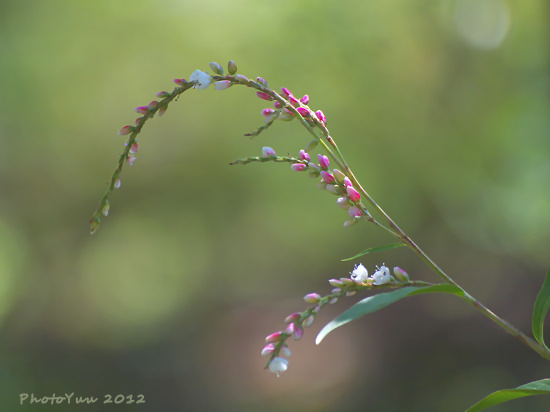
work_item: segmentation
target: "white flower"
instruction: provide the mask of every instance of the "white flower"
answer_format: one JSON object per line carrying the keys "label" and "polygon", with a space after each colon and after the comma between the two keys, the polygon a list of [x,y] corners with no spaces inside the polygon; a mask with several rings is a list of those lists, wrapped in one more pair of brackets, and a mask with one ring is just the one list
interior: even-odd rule
{"label": "white flower", "polygon": [[368,277],[368,272],[366,268],[361,264],[358,264],[351,273],[351,278],[354,280],[362,283],[366,281]]}
{"label": "white flower", "polygon": [[288,360],[284,358],[280,357],[276,357],[270,362],[269,367],[270,371],[274,373],[279,377],[280,373],[281,373],[287,370],[288,366]]}
{"label": "white flower", "polygon": [[373,284],[376,285],[381,285],[390,282],[391,278],[389,269],[386,266],[382,265],[373,275],[371,278],[373,280]]}
{"label": "white flower", "polygon": [[195,70],[191,75],[190,77],[190,81],[192,82],[196,82],[194,86],[192,87],[196,88],[203,89],[207,88],[210,84],[212,80],[212,77],[207,73],[203,72],[199,70]]}
{"label": "white flower", "polygon": [[276,152],[270,147],[263,147],[262,150],[262,157],[266,158],[269,157],[276,157]]}

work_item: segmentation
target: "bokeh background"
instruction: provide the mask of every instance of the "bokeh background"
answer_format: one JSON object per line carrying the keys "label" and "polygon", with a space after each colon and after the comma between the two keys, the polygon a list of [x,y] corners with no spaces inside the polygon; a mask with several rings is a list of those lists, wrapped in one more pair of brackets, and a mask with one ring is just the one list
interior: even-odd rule
{"label": "bokeh background", "polygon": [[[272,146],[279,154],[296,154],[310,139],[298,123],[280,123],[252,140],[242,135],[262,125],[264,103],[246,88],[191,90],[170,106],[164,117],[148,123],[140,136],[141,148],[134,166],[124,169],[122,186],[111,198],[111,213],[94,237],[88,233],[88,220],[101,198],[125,141],[116,131],[136,118],[133,107],[149,103],[157,91],[173,89],[172,78],[187,78],[196,69],[206,69],[210,61],[236,60],[241,74],[266,78],[274,89],[284,85],[298,95],[309,93],[312,108],[324,110],[331,131],[362,184],[382,206],[448,273],[490,308],[525,331],[529,331],[532,306],[550,262],[550,202],[549,5],[547,1],[466,0],[374,1],[280,0],[275,2],[206,0],[26,1],[2,0],[0,8],[0,409],[8,411],[63,410],[193,411],[461,411],[492,391],[550,376],[550,365],[455,297],[437,296],[413,297],[337,330],[318,347],[313,340],[320,327],[363,296],[352,297],[324,310],[300,342],[291,343],[290,369],[278,378],[263,369],[265,360],[259,355],[266,335],[282,327],[285,315],[306,308],[301,296],[313,291],[328,293],[328,278],[346,275],[357,262],[340,261],[366,248],[394,241],[371,225],[341,226],[348,214],[336,207],[332,196],[315,188],[317,182],[277,164],[228,166],[235,158],[260,154],[262,146]],[[416,279],[438,281],[428,268],[407,250],[395,250],[361,259],[369,269],[380,263],[404,268]],[[94,406],[19,404],[22,392],[39,397],[70,393],[100,398]],[[550,398],[515,401],[494,411],[548,411]],[[102,405],[106,394],[144,395],[145,405]]]}

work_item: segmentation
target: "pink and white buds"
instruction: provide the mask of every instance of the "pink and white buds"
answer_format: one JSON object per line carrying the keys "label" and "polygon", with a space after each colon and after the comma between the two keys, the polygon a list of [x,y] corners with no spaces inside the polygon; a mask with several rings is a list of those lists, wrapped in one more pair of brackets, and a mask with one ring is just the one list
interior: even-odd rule
{"label": "pink and white buds", "polygon": [[281,90],[282,94],[287,98],[291,96],[293,96],[293,95],[290,91],[290,90],[284,87],[282,87]]}
{"label": "pink and white buds", "polygon": [[264,79],[261,77],[257,77],[256,82],[261,85],[267,87],[268,87],[268,82]]}
{"label": "pink and white buds", "polygon": [[299,319],[301,315],[299,314],[301,313],[292,313],[292,314],[286,317],[284,321],[286,323],[290,323],[295,321]]}
{"label": "pink and white buds", "polygon": [[256,94],[259,98],[269,101],[273,100],[273,98],[265,92],[257,91]]}
{"label": "pink and white buds", "polygon": [[309,102],[309,97],[307,94],[303,96],[300,100],[301,103],[307,105]]}
{"label": "pink and white buds", "polygon": [[321,123],[326,124],[326,120],[327,120],[324,114],[321,110],[319,110],[315,112],[316,116]]}
{"label": "pink and white buds", "polygon": [[299,107],[295,109],[297,110],[297,112],[303,117],[308,117],[310,116],[310,112],[307,108],[303,107]]}
{"label": "pink and white buds", "polygon": [[305,150],[301,149],[299,153],[299,156],[300,160],[305,161],[310,161],[310,156]]}
{"label": "pink and white buds", "polygon": [[310,293],[305,296],[304,297],[304,301],[311,304],[318,303],[321,298],[321,296],[317,293]]}
{"label": "pink and white buds", "polygon": [[268,117],[273,114],[275,110],[271,108],[267,108],[263,109],[262,112],[261,112],[263,116]]}
{"label": "pink and white buds", "polygon": [[119,130],[118,135],[128,135],[134,131],[136,129],[132,126],[128,125],[123,127]]}
{"label": "pink and white buds", "polygon": [[402,269],[398,267],[394,267],[393,270],[393,271],[395,275],[399,280],[404,281],[404,282],[409,281],[409,277],[407,273]]}
{"label": "pink and white buds", "polygon": [[321,171],[320,173],[322,178],[325,183],[329,184],[333,184],[335,183],[335,179],[333,175],[326,171]]}
{"label": "pink and white buds", "polygon": [[136,112],[140,114],[146,114],[148,112],[149,108],[146,106],[139,106],[134,109],[135,111]]}
{"label": "pink and white buds", "polygon": [[276,153],[275,153],[274,149],[273,149],[269,147],[263,147],[262,150],[262,157],[266,158],[269,157],[276,157]]}
{"label": "pink and white buds", "polygon": [[187,83],[188,83],[187,80],[183,79],[173,79],[173,82],[177,85],[181,87]]}
{"label": "pink and white buds", "polygon": [[234,77],[234,79],[238,81],[240,83],[248,83],[249,79],[245,76],[240,74],[236,74]]}
{"label": "pink and white buds", "polygon": [[216,90],[223,90],[227,89],[232,86],[232,85],[231,81],[227,80],[221,80],[223,81],[218,81],[214,83],[214,86]]}
{"label": "pink and white buds", "polygon": [[357,218],[362,216],[362,211],[359,207],[355,206],[352,206],[348,208],[348,214],[353,218]]}
{"label": "pink and white buds", "polygon": [[328,157],[324,155],[318,154],[318,159],[320,168],[324,170],[328,170],[330,163]]}
{"label": "pink and white buds", "polygon": [[268,335],[265,339],[266,343],[273,343],[278,342],[281,338],[283,334],[283,332],[279,331]]}
{"label": "pink and white buds", "polygon": [[261,355],[264,356],[268,356],[272,354],[275,351],[276,347],[274,344],[270,343],[264,347],[261,352]]}
{"label": "pink and white buds", "polygon": [[158,106],[159,102],[157,101],[152,101],[148,104],[147,108],[148,110],[152,110],[156,108]]}
{"label": "pink and white buds", "polygon": [[296,163],[291,165],[291,170],[299,172],[303,171],[307,169],[307,165],[302,163]]}
{"label": "pink and white buds", "polygon": [[346,189],[346,191],[349,197],[352,202],[357,202],[359,201],[361,196],[360,195],[358,191],[352,186],[347,186]]}
{"label": "pink and white buds", "polygon": [[170,93],[166,91],[163,91],[156,93],[156,96],[160,98],[165,98],[170,96]]}

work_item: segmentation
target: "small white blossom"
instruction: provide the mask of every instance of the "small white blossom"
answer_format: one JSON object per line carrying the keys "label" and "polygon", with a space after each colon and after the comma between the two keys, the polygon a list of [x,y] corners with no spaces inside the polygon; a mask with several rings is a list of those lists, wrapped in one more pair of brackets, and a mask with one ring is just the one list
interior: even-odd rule
{"label": "small white blossom", "polygon": [[381,285],[390,282],[391,278],[389,269],[386,266],[382,265],[373,275],[371,278],[373,280],[373,284],[376,285]]}
{"label": "small white blossom", "polygon": [[287,370],[288,366],[288,360],[284,358],[280,357],[276,357],[270,362],[269,367],[270,371],[274,373],[279,377],[281,373]]}
{"label": "small white blossom", "polygon": [[210,84],[212,80],[212,77],[207,73],[203,72],[199,70],[195,70],[191,75],[190,77],[190,81],[192,82],[196,82],[194,86],[192,87],[196,88],[203,89],[207,88]]}
{"label": "small white blossom", "polygon": [[358,264],[351,273],[351,278],[356,281],[361,282],[361,283],[366,281],[368,277],[368,272],[366,268],[361,264]]}

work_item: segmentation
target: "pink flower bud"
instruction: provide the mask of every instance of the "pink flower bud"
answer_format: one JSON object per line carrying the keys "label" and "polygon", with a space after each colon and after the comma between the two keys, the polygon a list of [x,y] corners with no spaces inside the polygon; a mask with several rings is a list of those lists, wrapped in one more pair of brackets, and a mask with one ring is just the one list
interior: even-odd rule
{"label": "pink flower bud", "polygon": [[151,110],[157,107],[158,105],[158,101],[151,101],[147,107],[150,111]]}
{"label": "pink flower bud", "polygon": [[344,185],[345,187],[352,186],[353,186],[351,180],[346,176],[344,179]]}
{"label": "pink flower bud", "polygon": [[348,210],[348,215],[349,213],[350,217],[354,218],[362,216],[362,212],[360,208],[356,206],[350,206]]}
{"label": "pink flower bud", "polygon": [[163,91],[156,93],[156,96],[160,98],[165,98],[170,96],[170,93],[166,91]]}
{"label": "pink flower bud", "polygon": [[273,343],[278,342],[281,338],[283,333],[280,331],[268,335],[265,339],[265,341],[268,343]]}
{"label": "pink flower bud", "polygon": [[136,129],[133,127],[128,125],[123,127],[122,127],[118,133],[118,135],[127,135],[133,132]]}
{"label": "pink flower bud", "polygon": [[298,319],[300,318],[301,314],[299,313],[292,313],[292,314],[286,317],[284,321],[285,323],[289,323],[293,322]]}
{"label": "pink flower bud", "polygon": [[332,286],[340,288],[343,284],[342,281],[341,281],[338,279],[330,279],[329,282]]}
{"label": "pink flower bud", "polygon": [[266,117],[267,117],[274,113],[274,109],[270,108],[266,108],[262,110],[262,115]]}
{"label": "pink flower bud", "polygon": [[284,87],[282,87],[281,90],[282,94],[286,97],[288,98],[289,97],[294,95],[290,92],[290,90]]}
{"label": "pink flower bud", "polygon": [[270,355],[275,351],[276,347],[271,343],[270,343],[264,347],[261,352],[261,355],[264,356],[268,356]]}
{"label": "pink flower bud", "polygon": [[339,197],[337,200],[337,205],[342,208],[347,209],[349,208],[349,198],[347,197]]}
{"label": "pink flower bud", "polygon": [[306,105],[309,103],[309,97],[307,94],[303,96],[300,100],[300,102]]}
{"label": "pink flower bud", "polygon": [[325,183],[329,184],[333,184],[335,181],[335,177],[334,179],[333,175],[328,172],[325,171],[321,171],[320,174]]}
{"label": "pink flower bud", "polygon": [[138,107],[134,108],[135,112],[142,114],[146,114],[148,111],[149,110],[147,106],[140,106]]}
{"label": "pink flower bud", "polygon": [[310,113],[308,109],[303,107],[299,107],[296,109],[299,114],[303,117],[309,117],[310,115]]}
{"label": "pink flower bud", "polygon": [[294,337],[293,335],[294,340],[298,341],[299,340],[303,337],[304,331],[304,329],[300,327],[297,327],[294,333]]}
{"label": "pink flower bud", "polygon": [[305,161],[310,161],[310,156],[304,149],[300,150],[299,155],[300,160]]}
{"label": "pink flower bud", "polygon": [[259,91],[257,91],[256,94],[259,97],[265,100],[271,101],[272,100],[273,100],[271,96],[266,93]]}
{"label": "pink flower bud", "polygon": [[394,273],[399,280],[404,281],[409,281],[409,277],[407,273],[402,269],[398,267],[394,267],[393,270]]}
{"label": "pink flower bud", "polygon": [[296,163],[291,165],[291,169],[294,171],[299,171],[297,172],[303,171],[307,169],[307,166],[304,164],[300,163]]}
{"label": "pink flower bud", "polygon": [[257,83],[258,83],[263,86],[268,87],[268,82],[264,79],[261,77],[257,77]]}
{"label": "pink flower bud", "polygon": [[279,101],[275,101],[274,103],[274,107],[277,109],[281,108],[282,106],[280,102]]}
{"label": "pink flower bud", "polygon": [[139,149],[139,145],[136,141],[136,143],[133,143],[130,148],[129,153],[133,154],[137,152]]}
{"label": "pink flower bud", "polygon": [[295,323],[290,323],[287,327],[285,331],[286,334],[288,335],[292,335],[294,333],[295,329]]}
{"label": "pink flower bud", "polygon": [[360,195],[358,191],[352,186],[347,186],[346,189],[347,193],[349,197],[352,202],[356,202],[359,201],[361,196]]}
{"label": "pink flower bud", "polygon": [[266,158],[267,157],[276,157],[276,153],[275,153],[274,149],[273,149],[269,147],[263,147],[262,150],[262,157]]}
{"label": "pink flower bud", "polygon": [[304,297],[304,301],[307,303],[312,303],[310,304],[317,303],[318,303],[321,298],[321,297],[319,294],[315,293],[310,293],[305,296]]}
{"label": "pink flower bud", "polygon": [[188,84],[187,80],[183,79],[173,79],[173,82],[177,85],[181,87],[182,86],[186,84],[187,82]]}
{"label": "pink flower bud", "polygon": [[321,169],[326,170],[328,170],[330,163],[328,157],[324,155],[318,154],[319,165]]}
{"label": "pink flower bud", "polygon": [[239,81],[239,83],[248,83],[249,79],[243,75],[237,74],[234,77],[235,80]]}
{"label": "pink flower bud", "polygon": [[139,125],[140,122],[142,121],[143,117],[140,117],[136,118],[134,122],[136,126]]}
{"label": "pink flower bud", "polygon": [[317,118],[321,123],[326,124],[326,120],[327,120],[324,114],[321,110],[319,110],[315,112]]}
{"label": "pink flower bud", "polygon": [[228,80],[224,80],[222,81],[218,81],[214,83],[214,86],[216,90],[224,90],[232,86],[233,84]]}
{"label": "pink flower bud", "polygon": [[289,96],[288,99],[293,106],[296,107],[300,104],[299,103],[298,99],[293,96]]}

